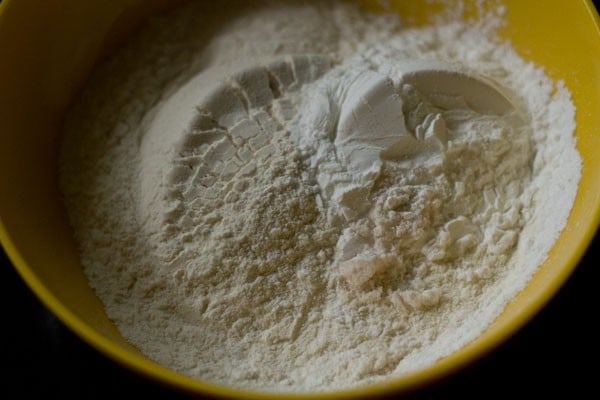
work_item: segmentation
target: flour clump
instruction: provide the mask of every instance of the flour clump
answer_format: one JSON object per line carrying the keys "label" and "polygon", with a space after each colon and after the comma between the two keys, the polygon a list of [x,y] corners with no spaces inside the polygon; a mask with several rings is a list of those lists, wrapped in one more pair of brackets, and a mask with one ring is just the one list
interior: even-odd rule
{"label": "flour clump", "polygon": [[87,277],[123,336],[151,359],[186,375],[222,384],[271,391],[331,390],[366,384],[418,370],[455,351],[480,335],[535,272],[566,223],[580,177],[580,159],[574,145],[574,108],[564,84],[552,82],[542,70],[520,58],[510,44],[499,41],[492,29],[498,19],[472,26],[448,21],[420,28],[404,28],[394,15],[369,13],[348,2],[253,1],[191,3],[152,20],[97,69],[67,118],[61,158],[61,184]]}

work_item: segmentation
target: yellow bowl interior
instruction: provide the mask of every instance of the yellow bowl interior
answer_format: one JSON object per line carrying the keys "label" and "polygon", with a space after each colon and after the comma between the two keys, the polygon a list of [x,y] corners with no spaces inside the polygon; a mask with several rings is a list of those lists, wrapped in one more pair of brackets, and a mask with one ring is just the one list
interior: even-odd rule
{"label": "yellow bowl interior", "polygon": [[[277,395],[236,390],[197,381],[166,369],[147,359],[135,348],[126,342],[104,312],[101,304],[89,286],[83,274],[57,186],[57,152],[60,141],[60,127],[65,110],[99,58],[149,15],[174,4],[165,0],[65,0],[58,2],[42,0],[5,0],[0,5],[0,129],[2,141],[0,148],[0,240],[17,269],[36,294],[62,321],[97,349],[123,364],[160,381],[189,391],[245,398],[281,398]],[[600,158],[596,153],[600,146],[600,55],[600,34],[598,17],[590,1],[545,0],[543,6],[536,0],[506,0],[507,24],[502,30],[503,36],[510,38],[522,56],[544,66],[551,77],[564,80],[571,92],[577,109],[577,146],[583,159],[583,173],[577,197],[566,227],[546,261],[528,285],[507,307],[503,313],[483,335],[459,351],[427,369],[391,381],[342,392],[315,395],[314,398],[331,398],[354,397],[413,389],[460,367],[487,352],[517,330],[545,304],[573,270],[594,235],[600,219]],[[389,2],[409,23],[421,24],[443,7],[442,1],[400,0]],[[377,7],[377,1],[365,1],[368,6]]]}

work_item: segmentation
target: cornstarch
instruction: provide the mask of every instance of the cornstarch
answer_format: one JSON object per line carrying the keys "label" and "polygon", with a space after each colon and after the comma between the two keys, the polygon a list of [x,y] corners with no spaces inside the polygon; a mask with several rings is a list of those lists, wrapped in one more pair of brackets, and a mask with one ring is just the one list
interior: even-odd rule
{"label": "cornstarch", "polygon": [[532,277],[565,225],[576,193],[582,167],[573,136],[575,109],[564,83],[551,81],[541,68],[521,58],[512,47],[495,36],[503,8],[478,23],[439,22],[422,28],[403,28],[396,15],[367,13],[353,3],[332,1],[251,1],[193,2],[150,21],[95,71],[67,117],[60,163],[61,186],[88,280],[123,336],[152,360],[192,377],[231,386],[270,391],[318,391],[352,387],[399,376],[430,365],[479,336]]}

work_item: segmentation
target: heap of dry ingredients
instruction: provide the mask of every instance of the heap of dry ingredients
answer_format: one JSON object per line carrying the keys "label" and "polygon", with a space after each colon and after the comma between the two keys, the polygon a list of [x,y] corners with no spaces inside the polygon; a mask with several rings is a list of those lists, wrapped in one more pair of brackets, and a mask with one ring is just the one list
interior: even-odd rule
{"label": "heap of dry ingredients", "polygon": [[325,390],[366,384],[425,367],[476,338],[531,277],[564,227],[580,178],[580,159],[574,147],[574,107],[565,86],[551,81],[540,68],[520,58],[509,43],[499,42],[494,33],[497,15],[477,24],[443,23],[405,30],[392,14],[368,14],[349,2],[228,1],[192,3],[150,22],[97,70],[67,119],[61,162],[62,188],[88,279],[123,335],[151,359],[190,376],[232,386],[281,391]]}

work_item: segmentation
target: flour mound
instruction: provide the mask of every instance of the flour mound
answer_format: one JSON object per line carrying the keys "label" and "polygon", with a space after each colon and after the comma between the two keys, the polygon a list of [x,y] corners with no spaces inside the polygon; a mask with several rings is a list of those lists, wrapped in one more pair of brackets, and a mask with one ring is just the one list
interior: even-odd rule
{"label": "flour mound", "polygon": [[123,336],[151,359],[186,375],[220,384],[271,391],[334,390],[389,379],[432,364],[480,335],[533,275],[565,225],[580,179],[581,162],[574,145],[574,107],[564,84],[552,82],[541,69],[519,57],[509,43],[502,42],[493,34],[500,21],[492,17],[475,26],[442,21],[423,28],[403,28],[393,15],[365,13],[350,2],[255,1],[194,2],[151,21],[97,69],[67,118],[60,164],[61,186],[87,278]]}

